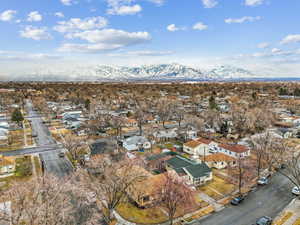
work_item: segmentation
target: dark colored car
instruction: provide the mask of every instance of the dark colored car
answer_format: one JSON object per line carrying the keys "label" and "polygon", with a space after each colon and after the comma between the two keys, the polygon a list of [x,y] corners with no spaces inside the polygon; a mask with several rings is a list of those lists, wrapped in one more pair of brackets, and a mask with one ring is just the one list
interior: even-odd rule
{"label": "dark colored car", "polygon": [[244,199],[244,197],[243,196],[240,196],[236,197],[231,200],[231,204],[233,205],[237,205],[241,203]]}
{"label": "dark colored car", "polygon": [[62,158],[65,156],[64,152],[61,152],[57,155]]}
{"label": "dark colored car", "polygon": [[32,137],[34,138],[38,137],[37,133],[32,133]]}
{"label": "dark colored car", "polygon": [[272,219],[271,218],[267,216],[264,216],[260,218],[256,221],[256,225],[271,225],[272,223]]}

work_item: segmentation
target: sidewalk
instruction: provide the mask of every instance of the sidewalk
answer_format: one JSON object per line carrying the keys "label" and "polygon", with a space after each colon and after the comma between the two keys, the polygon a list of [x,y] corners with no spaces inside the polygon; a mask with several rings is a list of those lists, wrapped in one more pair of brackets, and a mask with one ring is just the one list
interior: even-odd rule
{"label": "sidewalk", "polygon": [[[294,199],[282,212],[279,216],[276,217],[274,225],[278,224],[287,225],[295,225],[297,220],[298,224],[299,224],[300,220],[300,199]],[[281,221],[284,223],[280,223],[281,220],[287,220],[285,221]]]}
{"label": "sidewalk", "polygon": [[213,206],[214,207],[216,212],[217,212],[223,209],[224,207],[224,206],[218,203],[217,202],[217,201],[209,196],[202,192],[200,194],[199,192],[199,197],[203,200],[207,202]]}

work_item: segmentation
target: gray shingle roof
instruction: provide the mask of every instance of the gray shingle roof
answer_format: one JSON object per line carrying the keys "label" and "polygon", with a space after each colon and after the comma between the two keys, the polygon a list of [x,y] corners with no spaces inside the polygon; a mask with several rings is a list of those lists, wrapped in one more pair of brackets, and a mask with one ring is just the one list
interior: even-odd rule
{"label": "gray shingle roof", "polygon": [[193,176],[195,178],[202,177],[208,175],[211,171],[211,169],[204,163],[199,163],[185,158],[177,155],[177,156],[174,157],[166,161],[166,163],[178,173],[187,173],[187,172]]}

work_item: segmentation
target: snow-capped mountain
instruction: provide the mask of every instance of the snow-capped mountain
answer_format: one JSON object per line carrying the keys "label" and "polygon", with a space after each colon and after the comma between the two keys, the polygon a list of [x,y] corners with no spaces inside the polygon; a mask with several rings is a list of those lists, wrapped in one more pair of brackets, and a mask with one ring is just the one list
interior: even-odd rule
{"label": "snow-capped mountain", "polygon": [[253,73],[249,71],[244,69],[231,66],[226,66],[222,65],[222,66],[217,67],[207,72],[212,76],[215,77],[219,77],[223,79],[229,79],[246,78],[253,77],[254,74]]}
{"label": "snow-capped mountain", "polygon": [[240,68],[229,66],[219,66],[210,70],[206,70],[174,63],[172,64],[168,64],[148,65],[133,67],[100,65],[90,66],[83,66],[56,68],[54,67],[40,70],[22,77],[15,77],[15,80],[38,81],[145,81],[177,81],[209,81],[218,80],[235,79],[250,78],[254,76],[250,71]]}

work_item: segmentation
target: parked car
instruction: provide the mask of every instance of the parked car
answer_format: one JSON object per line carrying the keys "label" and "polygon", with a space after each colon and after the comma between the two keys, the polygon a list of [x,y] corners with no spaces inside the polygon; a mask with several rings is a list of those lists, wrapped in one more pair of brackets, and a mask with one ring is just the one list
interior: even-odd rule
{"label": "parked car", "polygon": [[256,221],[256,225],[271,225],[272,223],[272,219],[271,218],[267,216],[264,216],[260,218]]}
{"label": "parked car", "polygon": [[262,177],[258,180],[258,184],[261,185],[265,185],[269,183],[267,182],[269,182],[267,177]]}
{"label": "parked car", "polygon": [[64,152],[59,152],[58,156],[61,158],[63,158],[65,156]]}
{"label": "parked car", "polygon": [[244,200],[244,196],[239,196],[237,197],[236,197],[231,200],[231,204],[234,205],[238,205],[239,204]]}
{"label": "parked car", "polygon": [[299,196],[300,194],[300,189],[296,186],[292,189],[292,193],[295,195]]}
{"label": "parked car", "polygon": [[34,138],[38,137],[37,133],[32,133],[32,137]]}

